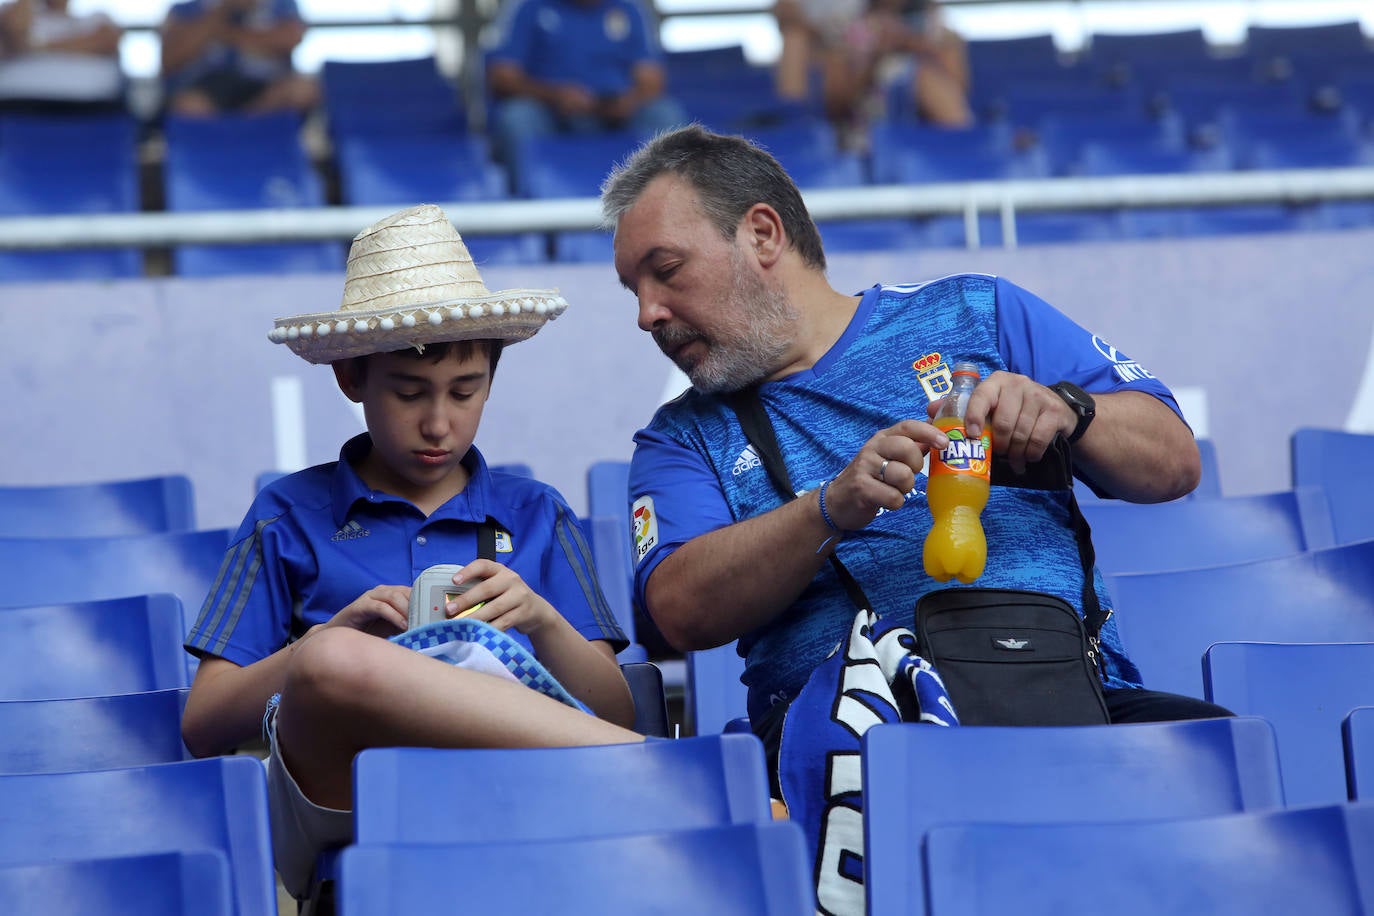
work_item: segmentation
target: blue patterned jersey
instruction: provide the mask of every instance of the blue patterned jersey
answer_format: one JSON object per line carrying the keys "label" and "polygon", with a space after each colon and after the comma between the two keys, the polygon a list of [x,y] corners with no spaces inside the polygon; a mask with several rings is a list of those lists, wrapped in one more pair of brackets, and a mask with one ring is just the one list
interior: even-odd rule
{"label": "blue patterned jersey", "polygon": [[[1022,374],[1047,385],[1066,379],[1091,392],[1148,391],[1178,412],[1172,393],[1144,369],[1034,295],[1000,278],[966,273],[918,285],[876,286],[866,291],[846,332],[812,368],[760,386],[759,395],[772,423],[795,491],[806,492],[837,474],[874,432],[906,419],[927,420],[926,405],[948,386],[950,369],[957,361],[975,362],[984,378],[998,369]],[[645,582],[661,560],[690,539],[779,506],[781,500],[727,403],[691,390],[658,410],[648,427],[638,432],[629,481],[636,528],[635,598],[643,603]],[[1057,595],[1082,612],[1082,566],[1070,519],[1067,493],[993,486],[983,517],[989,559],[976,587],[1026,589]],[[765,626],[740,638],[751,717],[756,719],[771,703],[793,699],[811,671],[845,636],[856,611],[827,563],[792,607]],[[936,582],[924,573],[922,544],[932,522],[925,498],[925,476],[920,474],[902,509],[882,512],[864,530],[848,535],[836,551],[880,615],[913,628],[915,602],[927,592],[960,584]],[[1108,686],[1139,685],[1139,672],[1123,652],[1113,620],[1102,630]],[[1094,575],[1096,590],[1103,607],[1112,607],[1099,573]]]}

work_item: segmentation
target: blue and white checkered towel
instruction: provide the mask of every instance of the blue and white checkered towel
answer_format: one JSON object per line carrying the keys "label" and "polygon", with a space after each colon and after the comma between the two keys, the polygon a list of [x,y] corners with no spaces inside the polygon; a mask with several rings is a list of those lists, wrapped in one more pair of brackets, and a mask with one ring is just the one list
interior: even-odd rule
{"label": "blue and white checkered towel", "polygon": [[493,675],[506,677],[580,710],[590,712],[588,708],[569,693],[523,644],[486,622],[470,619],[454,619],[432,622],[391,637],[391,641],[455,665]]}

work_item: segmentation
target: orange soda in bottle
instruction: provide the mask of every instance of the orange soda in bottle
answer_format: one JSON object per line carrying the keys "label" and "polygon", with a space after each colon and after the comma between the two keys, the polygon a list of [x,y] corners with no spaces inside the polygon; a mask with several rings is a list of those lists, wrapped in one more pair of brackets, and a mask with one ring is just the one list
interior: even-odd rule
{"label": "orange soda in bottle", "polygon": [[941,583],[955,576],[963,583],[971,583],[982,574],[986,561],[986,541],[980,518],[989,496],[992,442],[990,430],[985,429],[977,439],[966,434],[964,416],[969,397],[980,378],[977,366],[966,361],[954,365],[952,372],[952,390],[942,399],[933,422],[950,440],[943,450],[930,452],[927,497],[933,518],[933,525],[924,542],[923,559],[926,573]]}

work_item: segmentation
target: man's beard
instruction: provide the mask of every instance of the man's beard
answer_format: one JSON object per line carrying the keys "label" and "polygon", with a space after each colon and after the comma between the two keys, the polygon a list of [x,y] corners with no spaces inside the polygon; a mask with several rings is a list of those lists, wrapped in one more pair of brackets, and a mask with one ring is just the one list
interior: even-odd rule
{"label": "man's beard", "polygon": [[708,336],[692,328],[665,326],[653,332],[654,340],[666,354],[686,343],[700,339],[706,346],[704,355],[694,359],[679,356],[673,359],[700,393],[715,394],[738,390],[762,380],[777,370],[791,343],[789,330],[799,315],[781,290],[771,289],[759,277],[748,270],[738,249],[731,256],[732,286],[716,305],[716,313],[722,320],[712,335]]}

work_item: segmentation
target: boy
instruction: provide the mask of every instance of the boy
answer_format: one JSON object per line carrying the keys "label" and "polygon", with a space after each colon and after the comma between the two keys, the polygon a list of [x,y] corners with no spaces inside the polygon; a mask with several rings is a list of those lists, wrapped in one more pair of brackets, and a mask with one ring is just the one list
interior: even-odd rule
{"label": "boy", "polygon": [[[201,661],[182,717],[184,742],[195,755],[227,754],[265,729],[269,743],[268,776],[277,867],[287,891],[304,897],[316,854],[351,840],[351,767],[355,753],[372,746],[556,746],[634,742],[632,699],[614,656],[627,643],[599,590],[574,516],[557,492],[537,481],[490,472],[473,442],[502,346],[529,337],[567,306],[552,290],[487,291],[459,235],[439,207],[422,206],[396,213],[356,236],[350,252],[341,311],[279,320],[270,336],[312,363],[330,362],[344,396],[363,405],[368,431],[344,444],[339,460],[278,479],[255,498],[185,645]],[[473,586],[447,605],[446,614],[486,621],[528,646],[561,684],[596,715],[588,715],[513,681],[457,667],[386,640],[406,628],[410,585],[423,569],[441,563],[464,564],[454,582]],[[495,529],[494,559],[478,558],[478,531]]]}

